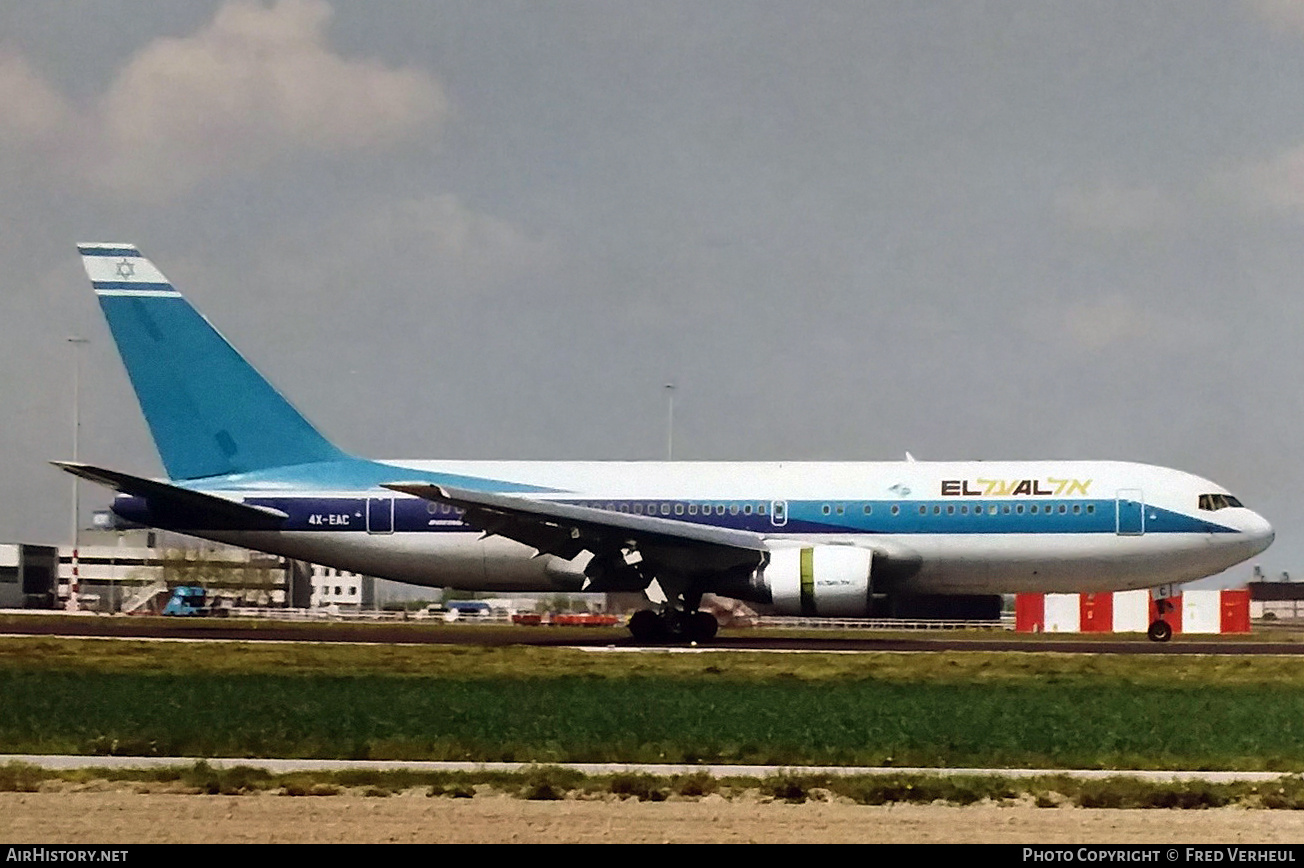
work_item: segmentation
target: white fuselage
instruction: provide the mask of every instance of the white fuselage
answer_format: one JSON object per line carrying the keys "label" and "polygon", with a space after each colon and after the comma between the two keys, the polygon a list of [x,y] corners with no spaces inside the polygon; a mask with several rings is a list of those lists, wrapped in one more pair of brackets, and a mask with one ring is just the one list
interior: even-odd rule
{"label": "white fuselage", "polygon": [[369,461],[372,483],[311,473],[228,476],[214,489],[197,482],[189,487],[280,510],[292,516],[283,530],[195,530],[196,535],[371,575],[418,584],[501,591],[579,589],[587,554],[568,560],[538,554],[526,545],[466,528],[450,508],[380,489],[379,482],[414,479],[473,481],[479,489],[760,533],[771,548],[799,545],[849,545],[872,549],[894,592],[964,594],[1123,590],[1191,580],[1218,573],[1257,554],[1271,543],[1274,531],[1262,517],[1242,506],[1201,507],[1203,495],[1228,495],[1221,486],[1182,471],[1125,462],[673,462]]}

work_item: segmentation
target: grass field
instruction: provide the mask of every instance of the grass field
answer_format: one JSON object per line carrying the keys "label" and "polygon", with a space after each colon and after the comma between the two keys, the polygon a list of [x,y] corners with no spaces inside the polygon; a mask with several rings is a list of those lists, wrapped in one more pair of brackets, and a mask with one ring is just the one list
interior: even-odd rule
{"label": "grass field", "polygon": [[1304,770],[1304,665],[1292,658],[959,653],[869,654],[658,653],[616,654],[529,647],[274,645],[227,643],[160,643],[32,637],[0,640],[0,752],[469,760],[695,762],[887,765]]}

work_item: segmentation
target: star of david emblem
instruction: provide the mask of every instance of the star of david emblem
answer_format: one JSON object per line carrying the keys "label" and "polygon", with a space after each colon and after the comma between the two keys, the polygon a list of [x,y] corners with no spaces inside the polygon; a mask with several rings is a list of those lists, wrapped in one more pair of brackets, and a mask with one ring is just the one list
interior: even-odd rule
{"label": "star of david emblem", "polygon": [[124,258],[116,265],[116,274],[123,279],[129,279],[135,276],[135,271],[134,264]]}

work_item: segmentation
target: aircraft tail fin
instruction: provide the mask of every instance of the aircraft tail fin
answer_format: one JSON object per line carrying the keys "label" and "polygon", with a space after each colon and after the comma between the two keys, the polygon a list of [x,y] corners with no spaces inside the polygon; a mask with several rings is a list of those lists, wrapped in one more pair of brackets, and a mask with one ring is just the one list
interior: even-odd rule
{"label": "aircraft tail fin", "polygon": [[183,480],[343,458],[345,454],[328,441],[228,343],[133,244],[78,244],[83,264],[98,298],[169,478]]}

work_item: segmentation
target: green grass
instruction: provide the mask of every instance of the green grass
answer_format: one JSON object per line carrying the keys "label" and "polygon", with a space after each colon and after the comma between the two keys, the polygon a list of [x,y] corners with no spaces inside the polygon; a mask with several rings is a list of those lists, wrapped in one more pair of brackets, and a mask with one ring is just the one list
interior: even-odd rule
{"label": "green grass", "polygon": [[1204,690],[1119,685],[1106,691],[1077,685],[941,684],[936,683],[695,681],[651,678],[455,679],[368,676],[174,675],[0,672],[0,744],[9,752],[541,761],[723,762],[856,765],[1304,769],[1304,694],[1258,686]]}
{"label": "green grass", "polygon": [[1189,686],[1195,689],[1257,685],[1304,691],[1304,657],[1229,655],[1147,655],[1012,653],[975,651],[908,653],[885,652],[776,654],[761,652],[603,652],[532,646],[485,647],[468,645],[359,645],[323,643],[161,642],[33,636],[0,638],[0,671],[206,675],[213,674],[338,675],[459,679],[550,679],[565,675],[617,680],[641,676],[658,679],[813,682],[846,681],[909,683],[1077,685],[1107,688],[1117,684],[1166,688]]}
{"label": "green grass", "polygon": [[0,640],[0,752],[548,762],[592,761],[879,765],[1304,770],[1304,665],[1291,658],[956,653],[827,655],[586,653],[566,649],[164,643],[29,638]]}

